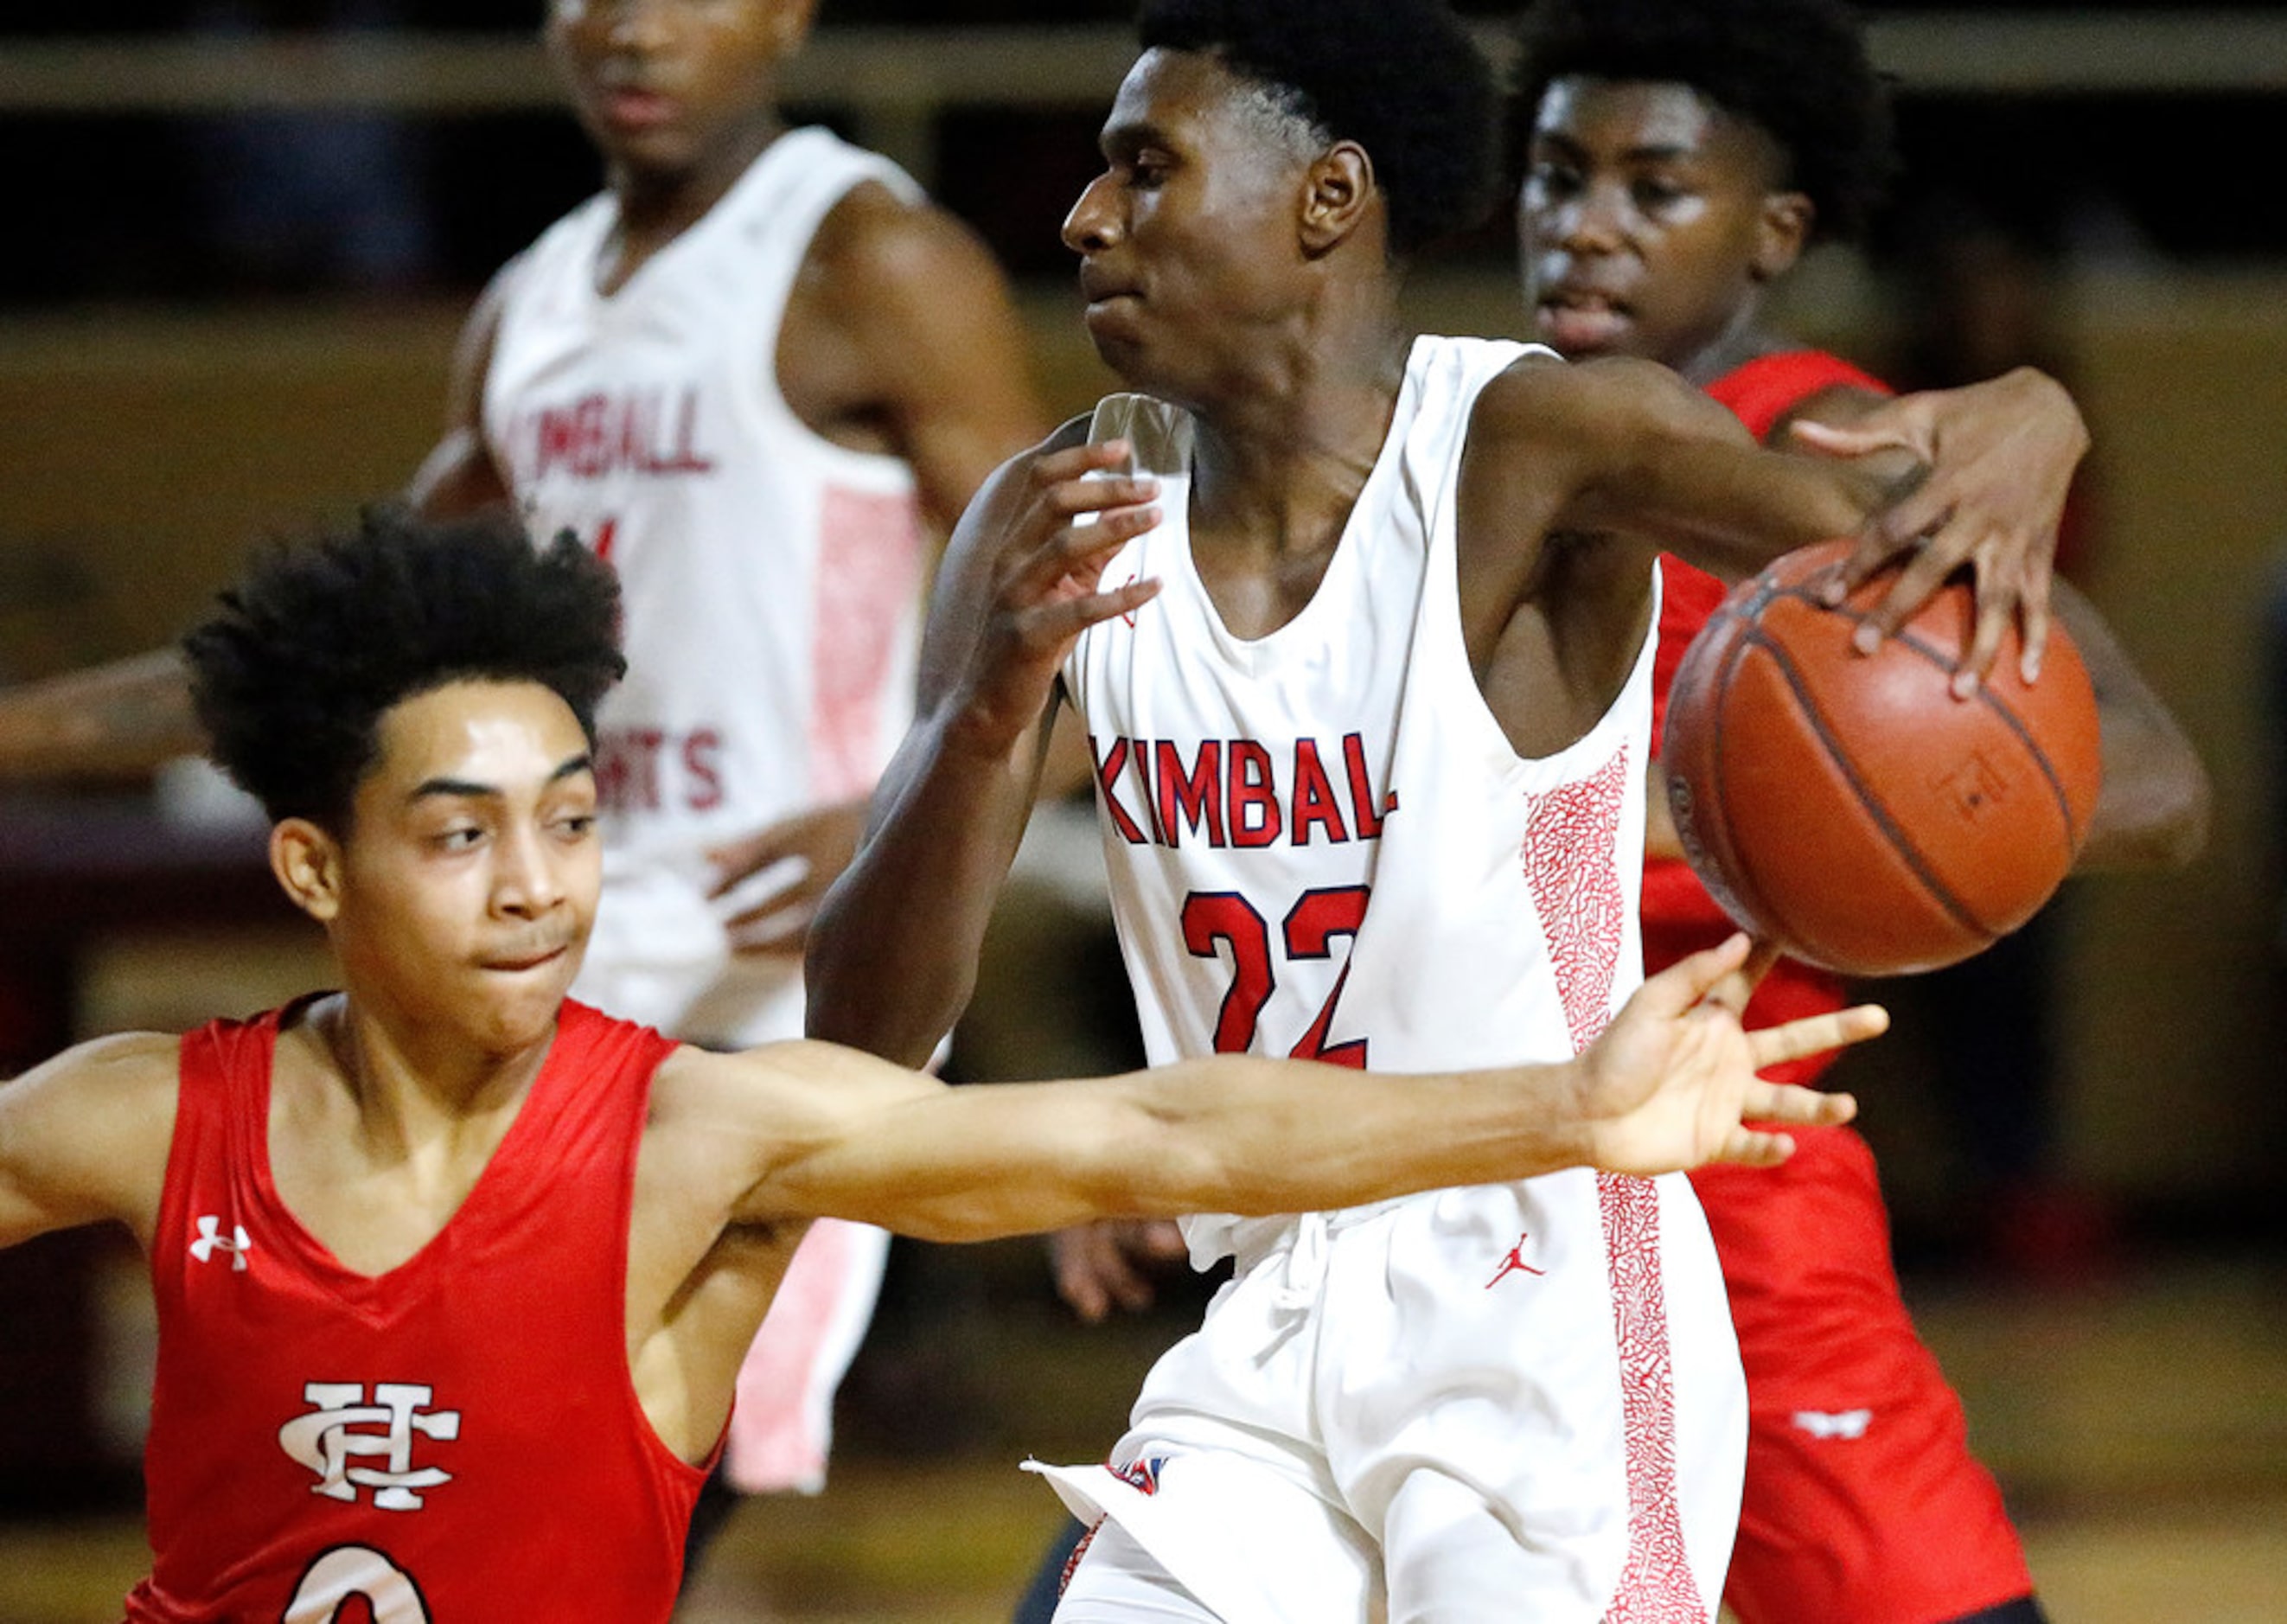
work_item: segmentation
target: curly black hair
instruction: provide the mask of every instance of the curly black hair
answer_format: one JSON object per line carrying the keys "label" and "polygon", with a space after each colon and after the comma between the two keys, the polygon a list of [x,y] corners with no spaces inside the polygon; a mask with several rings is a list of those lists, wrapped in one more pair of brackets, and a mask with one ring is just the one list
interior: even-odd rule
{"label": "curly black hair", "polygon": [[1619,81],[1681,83],[1767,132],[1787,154],[1791,186],[1809,196],[1815,210],[1812,241],[1860,239],[1897,167],[1888,87],[1870,60],[1860,20],[1841,0],[1539,0],[1519,25],[1519,116],[1528,128],[1550,83],[1572,75]]}
{"label": "curly black hair", "polygon": [[1491,66],[1444,0],[1144,0],[1136,21],[1141,47],[1214,54],[1235,71],[1278,92],[1328,140],[1354,139],[1366,151],[1387,203],[1390,251],[1398,257],[1481,222],[1498,197],[1500,136],[1499,94]]}
{"label": "curly black hair", "polygon": [[537,551],[514,519],[499,513],[458,521],[429,521],[398,505],[367,509],[356,527],[302,547],[273,546],[219,599],[219,611],[181,639],[196,715],[208,733],[211,757],[275,820],[298,816],[345,834],[355,787],[376,761],[379,720],[395,704],[461,679],[532,680],[563,697],[593,741],[595,705],[626,669],[620,649],[617,577],[567,531]]}

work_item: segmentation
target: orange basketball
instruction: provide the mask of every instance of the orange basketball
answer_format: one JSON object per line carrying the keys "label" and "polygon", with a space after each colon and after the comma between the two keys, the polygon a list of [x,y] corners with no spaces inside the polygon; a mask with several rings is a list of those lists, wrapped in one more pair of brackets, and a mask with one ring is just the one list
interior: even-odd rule
{"label": "orange basketball", "polygon": [[1686,651],[1673,684],[1662,741],[1672,812],[1692,868],[1737,923],[1799,957],[1847,974],[1883,975],[1935,969],[1968,957],[2023,923],[2054,894],[2085,838],[2101,782],[2097,706],[2083,663],[2061,626],[2053,625],[2038,685],[2021,680],[2015,630],[1974,697],[1957,701],[1949,685],[1974,620],[1968,583],[1953,581],[1872,656],[1853,650],[1852,634],[1891,584],[1880,575],[1830,610],[1818,592],[1850,553],[1850,543],[1834,541],[1791,553],[1734,590]]}

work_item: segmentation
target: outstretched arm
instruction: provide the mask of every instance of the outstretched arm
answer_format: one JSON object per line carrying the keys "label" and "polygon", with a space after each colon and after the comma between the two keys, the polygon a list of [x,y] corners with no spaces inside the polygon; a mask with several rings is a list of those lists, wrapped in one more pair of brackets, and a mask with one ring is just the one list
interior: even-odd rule
{"label": "outstretched arm", "polygon": [[827,1215],[860,1219],[933,1240],[971,1240],[1058,1227],[1098,1216],[1151,1216],[1210,1210],[1269,1214],[1346,1206],[1428,1188],[1510,1180],[1577,1165],[1650,1175],[1720,1159],[1769,1165],[1792,1150],[1785,1135],[1745,1128],[1745,1121],[1799,1124],[1847,1121],[1848,1099],[1761,1081],[1756,1069],[1877,1034],[1887,1021],[1871,1006],[1746,1034],[1736,1018],[1747,942],[1740,937],[1655,976],[1577,1060],[1465,1073],[1381,1076],[1302,1061],[1219,1055],[1116,1079],[950,1089],[848,1051],[815,1044],[723,1058],[724,1066],[754,1067],[754,1094],[770,1099],[767,1161],[741,1206],[740,1217],[759,1223]]}
{"label": "outstretched arm", "polygon": [[178,1042],[171,1037],[136,1034],[83,1044],[0,1088],[0,1247],[12,1246],[46,1232],[111,1219],[125,1222],[146,1242],[154,1228],[174,1124]]}
{"label": "outstretched arm", "polygon": [[123,661],[0,691],[0,782],[131,776],[150,772],[172,757],[196,752],[203,743],[189,700],[187,673],[173,649],[162,649]]}
{"label": "outstretched arm", "polygon": [[[949,550],[925,631],[918,717],[875,792],[871,826],[856,858],[822,904],[807,949],[808,1033],[909,1065],[922,1064],[968,1002],[985,925],[1034,799],[1063,660],[1085,626],[1134,609],[1157,590],[1151,582],[1098,591],[1102,566],[1120,545],[1157,521],[1151,481],[1087,476],[1121,465],[1125,448],[1080,444],[1077,424],[995,475],[963,519]],[[1091,526],[1072,522],[1083,511],[1098,516]]]}

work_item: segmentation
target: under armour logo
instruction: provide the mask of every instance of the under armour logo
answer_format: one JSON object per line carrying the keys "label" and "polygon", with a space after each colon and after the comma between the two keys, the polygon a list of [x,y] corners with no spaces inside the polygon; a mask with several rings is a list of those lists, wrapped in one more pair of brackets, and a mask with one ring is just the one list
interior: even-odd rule
{"label": "under armour logo", "polygon": [[197,1218],[198,1237],[189,1244],[190,1254],[201,1264],[206,1263],[218,1249],[231,1254],[233,1271],[245,1271],[249,1266],[246,1254],[251,1249],[252,1240],[242,1226],[233,1224],[229,1238],[222,1236],[220,1217],[205,1214]]}
{"label": "under armour logo", "polygon": [[1518,1243],[1509,1250],[1494,1276],[1486,1284],[1486,1289],[1491,1289],[1511,1273],[1521,1272],[1539,1276],[1545,1274],[1545,1271],[1524,1263],[1522,1256],[1523,1248],[1529,1240],[1529,1233],[1521,1233]]}
{"label": "under armour logo", "polygon": [[1795,1411],[1792,1417],[1792,1425],[1812,1437],[1824,1439],[1832,1438],[1856,1439],[1864,1437],[1872,1418],[1871,1408],[1859,1408],[1845,1412]]}
{"label": "under armour logo", "polygon": [[[426,1411],[433,1394],[429,1385],[376,1383],[373,1404],[366,1405],[363,1384],[312,1382],[305,1385],[305,1398],[317,1411],[294,1419],[280,1429],[278,1438],[286,1454],[320,1476],[313,1493],[354,1503],[361,1488],[374,1488],[373,1504],[383,1510],[418,1510],[424,1501],[415,1490],[433,1488],[451,1480],[451,1474],[434,1467],[414,1468],[411,1459],[415,1433],[442,1442],[457,1438],[461,1418],[457,1411]],[[354,1465],[352,1459],[382,1458],[381,1465]]]}

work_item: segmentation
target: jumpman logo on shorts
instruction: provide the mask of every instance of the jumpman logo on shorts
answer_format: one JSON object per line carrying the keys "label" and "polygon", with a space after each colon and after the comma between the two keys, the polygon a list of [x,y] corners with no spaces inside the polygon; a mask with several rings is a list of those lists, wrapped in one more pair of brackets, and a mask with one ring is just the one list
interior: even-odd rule
{"label": "jumpman logo on shorts", "polygon": [[1545,1275],[1545,1271],[1524,1263],[1522,1256],[1523,1248],[1529,1240],[1529,1233],[1521,1232],[1518,1243],[1509,1250],[1492,1279],[1486,1283],[1488,1291],[1513,1272],[1522,1272],[1539,1276]]}

